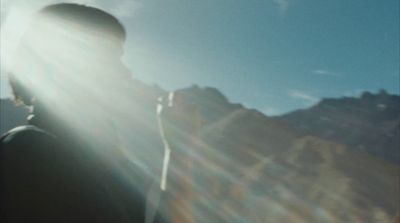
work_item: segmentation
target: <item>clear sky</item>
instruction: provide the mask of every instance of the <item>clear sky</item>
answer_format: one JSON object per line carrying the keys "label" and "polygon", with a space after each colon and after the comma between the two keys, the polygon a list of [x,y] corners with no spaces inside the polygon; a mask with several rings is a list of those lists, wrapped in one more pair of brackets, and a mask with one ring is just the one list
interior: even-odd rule
{"label": "clear sky", "polygon": [[[195,85],[218,87],[231,101],[242,103],[249,107],[258,109],[270,115],[278,114],[312,105],[323,97],[340,97],[346,95],[356,95],[365,90],[375,92],[382,88],[391,93],[399,94],[399,0],[393,0],[241,0],[159,0],[133,1],[80,0],[74,1],[96,6],[111,12],[118,17],[126,27],[128,35],[124,60],[137,78],[149,83],[155,83],[169,90]],[[22,22],[21,16],[44,5],[58,1],[45,0],[39,1],[1,0],[2,48],[7,44],[7,32],[14,32]],[[2,97],[9,95],[2,78]],[[10,54],[2,52],[2,60]]]}

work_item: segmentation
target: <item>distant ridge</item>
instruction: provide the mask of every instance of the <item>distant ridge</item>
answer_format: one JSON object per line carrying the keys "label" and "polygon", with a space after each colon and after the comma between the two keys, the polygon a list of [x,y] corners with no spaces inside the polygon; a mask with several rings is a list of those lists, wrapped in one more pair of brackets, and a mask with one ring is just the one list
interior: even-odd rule
{"label": "distant ridge", "polygon": [[341,143],[349,146],[357,150],[363,151],[390,161],[400,164],[400,146],[399,142],[400,136],[400,96],[388,94],[386,91],[382,90],[376,94],[365,92],[359,97],[346,97],[335,99],[324,99],[314,106],[308,109],[298,110],[275,118],[286,123],[305,135],[313,135],[328,140]]}

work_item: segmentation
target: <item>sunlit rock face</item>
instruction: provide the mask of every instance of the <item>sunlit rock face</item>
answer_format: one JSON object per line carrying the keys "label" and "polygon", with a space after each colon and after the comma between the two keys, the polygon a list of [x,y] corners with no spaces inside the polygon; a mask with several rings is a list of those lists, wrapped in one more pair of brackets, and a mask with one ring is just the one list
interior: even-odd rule
{"label": "sunlit rock face", "polygon": [[[323,101],[309,110],[299,111],[277,118],[268,117],[259,112],[230,102],[215,88],[203,88],[196,86],[178,91],[185,99],[198,106],[202,117],[202,127],[200,131],[201,143],[172,151],[168,187],[161,206],[164,215],[176,222],[283,222],[368,222],[391,222],[399,209],[399,166],[377,157],[367,150],[362,150],[351,146],[360,144],[368,148],[369,144],[381,145],[385,153],[394,155],[396,150],[389,150],[397,144],[386,137],[390,134],[398,134],[398,107],[399,97],[382,93],[378,94],[365,93],[361,98],[330,99]],[[163,90],[138,83],[138,92],[154,92],[150,95],[165,95]],[[152,140],[152,136],[147,136],[146,140]]]}
{"label": "sunlit rock face", "polygon": [[364,151],[390,161],[400,164],[399,140],[400,134],[400,97],[395,95],[391,95],[383,91],[376,94],[365,92],[359,98],[347,97],[336,99],[325,99],[316,105],[308,109],[295,111],[277,118],[297,129],[304,134],[310,134],[325,139],[345,144],[358,151]]}

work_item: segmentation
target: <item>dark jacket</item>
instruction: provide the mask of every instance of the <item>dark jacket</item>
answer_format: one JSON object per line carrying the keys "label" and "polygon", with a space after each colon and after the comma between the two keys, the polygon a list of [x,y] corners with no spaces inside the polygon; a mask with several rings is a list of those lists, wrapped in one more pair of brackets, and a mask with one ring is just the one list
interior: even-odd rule
{"label": "dark jacket", "polygon": [[105,222],[144,222],[145,206],[144,192],[139,189],[145,185],[132,187],[132,181],[139,185],[146,181],[144,177],[136,167],[121,156],[114,159],[126,172],[122,174],[118,171],[108,162],[86,148],[88,145],[78,139],[68,130],[60,130],[59,125],[44,117],[38,117],[27,126],[15,128],[2,136],[0,146],[0,222],[20,223],[39,222],[71,222],[78,223],[83,222],[87,223],[94,222],[98,223]]}

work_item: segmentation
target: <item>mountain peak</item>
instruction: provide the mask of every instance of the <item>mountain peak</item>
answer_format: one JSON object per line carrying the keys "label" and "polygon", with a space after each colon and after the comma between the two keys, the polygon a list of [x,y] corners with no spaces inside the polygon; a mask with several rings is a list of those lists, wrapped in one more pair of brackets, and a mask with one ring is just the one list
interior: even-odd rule
{"label": "mountain peak", "polygon": [[181,89],[176,91],[176,93],[181,95],[184,99],[193,103],[197,105],[201,113],[205,119],[205,124],[211,124],[215,122],[233,112],[244,107],[240,104],[231,103],[224,94],[221,93],[217,88],[213,87],[201,87],[197,85],[193,85],[187,88]]}

